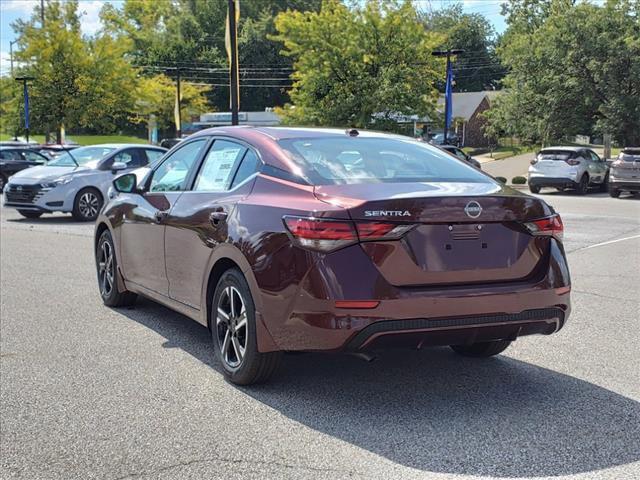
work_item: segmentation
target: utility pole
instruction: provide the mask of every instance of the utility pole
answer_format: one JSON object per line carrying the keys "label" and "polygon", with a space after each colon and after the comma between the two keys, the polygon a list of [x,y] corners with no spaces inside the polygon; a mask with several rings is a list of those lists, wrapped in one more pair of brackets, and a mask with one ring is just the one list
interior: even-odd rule
{"label": "utility pole", "polygon": [[165,73],[170,77],[175,71],[176,79],[176,99],[174,111],[174,118],[176,126],[176,138],[181,138],[182,133],[181,128],[182,123],[181,122],[181,68],[170,68],[165,70]]}
{"label": "utility pole", "polygon": [[28,90],[28,86],[27,82],[35,79],[32,77],[18,77],[14,80],[23,82],[24,107],[24,116],[26,137],[27,144],[29,141],[29,133],[30,129],[29,118],[29,103]]}
{"label": "utility pole", "polygon": [[239,107],[239,97],[238,61],[237,38],[236,13],[236,0],[228,0],[228,12],[230,47],[230,81],[231,115],[231,121],[232,125],[239,125],[239,115],[238,111]]}
{"label": "utility pole", "polygon": [[14,40],[9,42],[10,44],[10,74],[13,78],[14,71],[13,52],[13,44],[17,43],[18,41],[16,40]]}
{"label": "utility pole", "polygon": [[444,136],[444,144],[448,144],[448,131],[450,126],[452,111],[452,87],[453,89],[452,80],[451,57],[465,52],[461,49],[449,49],[445,51],[433,51],[431,55],[438,57],[446,57],[446,76],[445,99],[445,113]]}
{"label": "utility pole", "polygon": [[181,138],[182,132],[181,128],[182,124],[181,119],[181,81],[180,70],[178,67],[177,72],[176,80],[177,96],[177,131],[176,138]]}

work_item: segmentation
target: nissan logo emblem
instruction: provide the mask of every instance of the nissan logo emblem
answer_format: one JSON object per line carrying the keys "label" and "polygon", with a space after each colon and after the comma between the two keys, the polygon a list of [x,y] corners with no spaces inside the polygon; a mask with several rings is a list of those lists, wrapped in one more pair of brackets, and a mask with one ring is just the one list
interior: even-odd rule
{"label": "nissan logo emblem", "polygon": [[23,188],[22,186],[18,186],[17,185],[16,190],[20,192],[21,190],[22,192]]}
{"label": "nissan logo emblem", "polygon": [[465,213],[471,218],[478,218],[482,212],[482,208],[478,202],[474,201],[469,201],[471,202],[468,202],[464,209]]}

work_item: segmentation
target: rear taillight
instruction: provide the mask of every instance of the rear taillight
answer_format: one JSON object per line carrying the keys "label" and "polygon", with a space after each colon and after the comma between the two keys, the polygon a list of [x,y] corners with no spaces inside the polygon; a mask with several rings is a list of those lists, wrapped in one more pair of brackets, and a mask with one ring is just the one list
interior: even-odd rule
{"label": "rear taillight", "polygon": [[580,165],[579,164],[581,163],[580,160],[576,159],[568,159],[564,161],[569,165],[574,166]]}
{"label": "rear taillight", "polygon": [[413,225],[388,223],[382,222],[373,222],[325,219],[312,217],[305,217],[285,216],[283,220],[287,229],[296,243],[300,246],[309,249],[328,252],[362,241],[385,240],[393,240],[399,238],[415,226]]}
{"label": "rear taillight", "polygon": [[525,225],[530,232],[534,235],[543,236],[552,236],[562,241],[563,233],[563,224],[561,218],[557,213],[552,216],[530,222],[525,223]]}

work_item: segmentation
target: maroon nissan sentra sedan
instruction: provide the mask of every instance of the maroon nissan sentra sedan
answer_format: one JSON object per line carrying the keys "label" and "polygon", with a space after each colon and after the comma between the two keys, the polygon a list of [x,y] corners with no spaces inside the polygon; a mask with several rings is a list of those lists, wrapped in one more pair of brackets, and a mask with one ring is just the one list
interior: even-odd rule
{"label": "maroon nissan sentra sedan", "polygon": [[181,142],[153,167],[118,177],[96,225],[95,244],[99,289],[105,305],[116,307],[132,304],[142,294],[196,320],[211,329],[215,352],[226,375],[236,384],[251,384],[269,379],[285,351],[318,351],[355,353],[365,357],[382,348],[448,345],[461,354],[480,358],[498,354],[519,336],[556,333],[570,314],[570,277],[562,243],[563,224],[558,214],[543,201],[504,186],[489,176],[430,145],[400,136],[355,130],[233,127],[204,130]]}

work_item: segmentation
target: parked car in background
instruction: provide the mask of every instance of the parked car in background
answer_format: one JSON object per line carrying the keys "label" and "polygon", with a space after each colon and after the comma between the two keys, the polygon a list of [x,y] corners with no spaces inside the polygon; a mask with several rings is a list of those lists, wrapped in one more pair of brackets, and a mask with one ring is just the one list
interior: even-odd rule
{"label": "parked car in background", "polygon": [[562,243],[563,224],[558,214],[545,202],[502,185],[489,176],[429,144],[405,137],[358,130],[230,127],[202,130],[171,150],[153,169],[141,169],[113,180],[115,193],[96,221],[95,246],[98,287],[104,303],[109,306],[132,305],[138,293],[175,309],[210,328],[216,355],[225,374],[236,384],[249,384],[267,380],[277,366],[283,351],[322,351],[354,353],[366,357],[371,351],[397,346],[451,345],[456,353],[476,358],[500,354],[520,335],[556,333],[565,323],[570,313],[570,278]]}
{"label": "parked car in background", "polygon": [[108,190],[116,173],[146,166],[154,162],[166,152],[164,148],[134,144],[104,144],[82,147],[66,152],[43,166],[29,168],[21,171],[11,177],[5,187],[5,207],[15,208],[22,215],[28,218],[36,218],[44,214],[58,211],[72,213],[75,219],[82,221],[94,221],[107,197]]}
{"label": "parked car in background", "polygon": [[561,191],[565,189],[574,189],[581,195],[586,194],[590,186],[596,186],[602,191],[606,191],[608,183],[609,165],[593,151],[587,148],[570,146],[568,147],[551,147],[540,150],[532,161],[528,171],[528,183],[531,193],[539,193],[542,187],[553,187]]}
{"label": "parked car in background", "polygon": [[431,138],[430,143],[437,145],[451,145],[461,147],[461,140],[457,134],[451,132],[447,135],[446,142],[445,140],[444,133],[440,133],[436,134]]}
{"label": "parked car in background", "polygon": [[438,145],[439,148],[447,152],[468,163],[481,170],[481,166],[480,162],[475,159],[467,154],[460,148],[456,146],[450,145]]}
{"label": "parked car in background", "polygon": [[9,177],[18,172],[27,168],[45,164],[49,159],[35,150],[29,148],[10,146],[0,146],[0,192],[3,191]]}
{"label": "parked car in background", "polygon": [[609,177],[608,190],[611,197],[619,197],[620,193],[624,191],[631,192],[640,192],[640,147],[627,147],[622,150],[615,161],[611,165]]}

